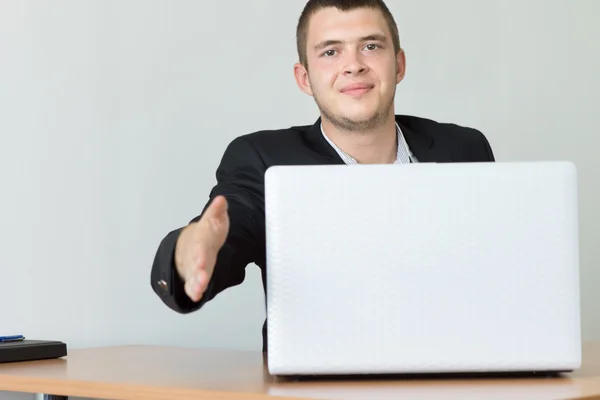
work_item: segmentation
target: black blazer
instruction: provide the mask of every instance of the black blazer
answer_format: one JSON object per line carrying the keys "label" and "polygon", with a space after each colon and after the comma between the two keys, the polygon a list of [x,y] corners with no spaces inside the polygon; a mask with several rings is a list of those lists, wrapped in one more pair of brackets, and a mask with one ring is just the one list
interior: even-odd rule
{"label": "black blazer", "polygon": [[[151,287],[166,305],[180,313],[189,313],[197,310],[225,289],[242,283],[245,278],[245,267],[254,262],[262,271],[263,290],[266,290],[266,264],[264,190],[264,175],[267,168],[276,165],[344,164],[342,159],[323,137],[319,118],[314,125],[293,127],[287,129],[256,132],[238,137],[229,144],[216,171],[217,184],[212,189],[209,200],[201,213],[191,221],[197,221],[215,196],[223,195],[228,199],[230,223],[229,235],[219,254],[212,278],[202,299],[197,303],[190,300],[184,292],[184,285],[174,266],[174,250],[181,228],[175,230],[166,235],[159,245],[151,270]],[[481,162],[494,161],[494,156],[488,141],[478,130],[411,116],[397,115],[396,119],[411,150],[419,162]],[[267,350],[266,320],[263,329],[263,351]]]}

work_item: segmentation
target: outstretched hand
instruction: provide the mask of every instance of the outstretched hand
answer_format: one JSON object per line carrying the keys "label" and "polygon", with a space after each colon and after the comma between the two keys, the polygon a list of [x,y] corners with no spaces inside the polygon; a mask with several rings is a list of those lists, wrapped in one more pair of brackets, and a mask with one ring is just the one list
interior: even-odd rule
{"label": "outstretched hand", "polygon": [[175,259],[177,271],[185,283],[185,292],[190,299],[196,302],[200,301],[208,286],[216,263],[218,253],[225,242],[229,231],[228,201],[222,196],[216,196],[197,222],[189,224],[181,233],[176,246]]}

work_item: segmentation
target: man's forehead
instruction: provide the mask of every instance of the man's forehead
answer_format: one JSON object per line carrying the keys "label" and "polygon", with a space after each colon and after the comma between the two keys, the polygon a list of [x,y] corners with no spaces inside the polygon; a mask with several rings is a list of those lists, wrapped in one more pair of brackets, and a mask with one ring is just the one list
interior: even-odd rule
{"label": "man's forehead", "polygon": [[319,10],[311,16],[309,24],[308,35],[308,42],[311,43],[319,42],[323,40],[358,40],[363,37],[373,35],[383,35],[389,38],[389,34],[385,20],[382,13],[378,9],[370,8],[361,8],[345,11],[341,11],[334,7],[328,7]]}

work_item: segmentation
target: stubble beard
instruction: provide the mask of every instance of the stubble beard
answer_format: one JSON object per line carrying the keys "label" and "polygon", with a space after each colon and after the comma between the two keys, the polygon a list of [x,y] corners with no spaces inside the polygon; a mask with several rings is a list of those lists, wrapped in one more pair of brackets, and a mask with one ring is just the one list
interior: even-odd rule
{"label": "stubble beard", "polygon": [[373,113],[370,117],[362,120],[353,119],[342,115],[336,115],[323,105],[319,100],[319,96],[315,93],[313,93],[313,97],[322,116],[333,124],[337,128],[344,131],[353,132],[361,132],[370,130],[378,127],[386,122],[389,116],[393,111],[395,95],[381,108]]}

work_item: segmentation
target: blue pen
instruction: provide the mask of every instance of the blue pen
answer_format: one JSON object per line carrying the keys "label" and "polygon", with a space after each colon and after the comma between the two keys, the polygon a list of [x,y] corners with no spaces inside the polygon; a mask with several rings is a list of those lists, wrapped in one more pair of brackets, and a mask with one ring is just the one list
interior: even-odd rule
{"label": "blue pen", "polygon": [[8,342],[24,340],[24,336],[22,335],[13,335],[11,336],[0,336],[0,342]]}

